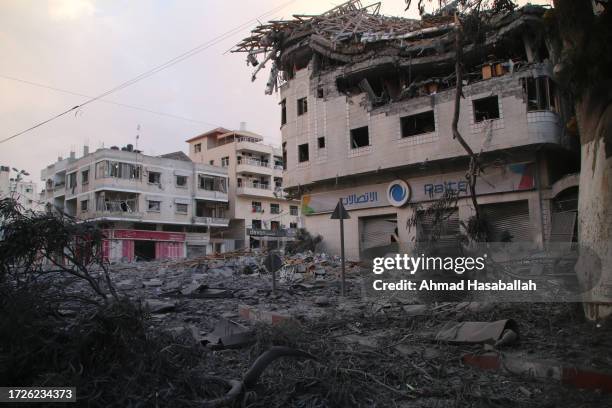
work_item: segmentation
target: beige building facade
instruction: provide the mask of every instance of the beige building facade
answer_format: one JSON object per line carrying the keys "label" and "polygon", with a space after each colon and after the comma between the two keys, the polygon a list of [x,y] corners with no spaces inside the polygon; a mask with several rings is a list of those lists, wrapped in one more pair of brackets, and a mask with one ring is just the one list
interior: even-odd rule
{"label": "beige building facade", "polygon": [[231,243],[217,237],[217,231],[227,228],[229,224],[228,212],[227,169],[193,162],[182,151],[160,156],[146,156],[129,145],[124,148],[99,149],[90,154],[86,147],[81,158],[73,154],[46,167],[40,174],[45,187],[41,196],[49,207],[78,219],[98,222],[107,232],[104,251],[109,260],[143,260],[167,258],[181,258],[225,251]]}
{"label": "beige building facade", "polygon": [[[456,87],[452,29],[453,16],[441,14],[430,21],[406,20],[401,32],[386,32],[385,19],[365,8],[346,7],[352,21],[364,21],[362,25],[343,27],[343,36],[323,28],[344,17],[342,7],[308,20],[289,23],[281,35],[261,27],[237,46],[237,51],[249,52],[249,61],[269,49],[276,50],[267,55],[273,62],[268,91],[277,83],[280,93],[282,146],[287,168],[283,175],[285,190],[300,199],[305,229],[324,237],[323,250],[340,253],[339,223],[329,218],[340,199],[351,215],[344,223],[347,257],[356,260],[367,250],[397,242],[407,247],[431,236],[434,221],[427,216],[427,208],[452,193],[459,198],[448,209],[443,237],[455,239],[464,232],[462,226],[474,213],[466,178],[470,158],[452,132]],[[542,7],[528,6],[511,12],[491,26],[497,31],[487,33],[484,44],[465,46],[463,88],[457,129],[471,148],[478,155],[482,170],[475,188],[479,206],[490,222],[492,241],[529,241],[541,244],[548,240],[575,240],[579,160],[577,141],[566,124],[572,116],[570,100],[556,87],[547,48],[542,36]]]}
{"label": "beige building facade", "polygon": [[283,159],[281,149],[263,143],[263,136],[244,130],[232,131],[222,128],[218,128],[187,140],[189,144],[189,157],[195,162],[224,167],[227,171],[229,178],[229,216],[231,220],[228,230],[221,232],[224,239],[234,240],[236,248],[283,248],[286,242],[292,240],[300,224],[299,201],[289,200],[283,190]]}

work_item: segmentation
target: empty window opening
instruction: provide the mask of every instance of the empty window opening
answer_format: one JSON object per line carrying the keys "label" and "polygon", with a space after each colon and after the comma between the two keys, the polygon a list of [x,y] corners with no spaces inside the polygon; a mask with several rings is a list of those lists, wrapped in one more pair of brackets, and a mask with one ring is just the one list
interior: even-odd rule
{"label": "empty window opening", "polygon": [[351,142],[351,148],[353,149],[358,148],[365,147],[370,145],[369,135],[369,131],[367,126],[358,128],[350,130]]}
{"label": "empty window opening", "polygon": [[82,178],[82,184],[84,184],[84,185],[89,183],[89,170],[83,170],[81,174]]}
{"label": "empty window opening", "polygon": [[318,137],[317,142],[318,140],[318,148],[321,149],[325,148],[325,137]]}
{"label": "empty window opening", "polygon": [[298,146],[298,158],[299,162],[304,162],[309,161],[309,148],[308,144],[303,144]]}
{"label": "empty window opening", "polygon": [[317,88],[317,97],[320,98],[324,98],[324,92],[323,88]]}
{"label": "empty window opening", "polygon": [[287,116],[286,103],[286,99],[283,99],[280,104],[281,104],[281,126],[287,123]]}
{"label": "empty window opening", "polygon": [[297,115],[299,116],[303,115],[308,112],[307,99],[308,98],[304,97],[297,100]]}
{"label": "empty window opening", "polygon": [[287,168],[287,157],[286,142],[283,142],[282,145],[282,156],[283,166],[283,170],[286,170]]}
{"label": "empty window opening", "polygon": [[186,187],[187,185],[187,176],[183,176],[177,175],[176,178],[176,185],[179,187]]}
{"label": "empty window opening", "polygon": [[194,145],[194,152],[197,153],[201,152],[201,143],[199,143]]}
{"label": "empty window opening", "polygon": [[280,214],[280,206],[279,204],[271,203],[270,206],[270,210],[271,214]]}
{"label": "empty window opening", "polygon": [[474,118],[475,124],[486,120],[497,119],[499,118],[499,112],[498,95],[487,97],[479,99],[473,101]]}
{"label": "empty window opening", "polygon": [[290,215],[294,216],[298,216],[298,206],[292,206],[294,205],[290,206]]}
{"label": "empty window opening", "polygon": [[88,200],[82,200],[81,203],[81,211],[83,212],[87,212],[88,210]]}
{"label": "empty window opening", "polygon": [[524,86],[527,96],[527,111],[548,110],[556,110],[554,83],[547,77],[539,77],[537,78],[525,78],[524,82]]}
{"label": "empty window opening", "polygon": [[160,184],[161,182],[161,173],[159,172],[155,172],[149,171],[148,174],[148,182],[152,184]]}
{"label": "empty window opening", "polygon": [[402,138],[421,134],[426,133],[434,132],[435,128],[434,111],[428,111],[400,118],[401,130],[401,134]]}
{"label": "empty window opening", "polygon": [[176,206],[176,213],[183,214],[187,214],[188,212],[188,204],[181,203],[177,203]]}
{"label": "empty window opening", "polygon": [[150,201],[152,200],[148,201],[148,211],[151,212],[160,212],[161,204],[161,202],[159,201]]}

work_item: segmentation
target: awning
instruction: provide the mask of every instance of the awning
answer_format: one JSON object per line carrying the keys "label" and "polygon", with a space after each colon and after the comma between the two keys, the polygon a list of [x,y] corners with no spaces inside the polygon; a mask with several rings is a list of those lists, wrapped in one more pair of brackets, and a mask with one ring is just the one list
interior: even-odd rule
{"label": "awning", "polygon": [[187,205],[191,203],[191,199],[187,198],[175,198],[174,201],[177,204],[187,204]]}

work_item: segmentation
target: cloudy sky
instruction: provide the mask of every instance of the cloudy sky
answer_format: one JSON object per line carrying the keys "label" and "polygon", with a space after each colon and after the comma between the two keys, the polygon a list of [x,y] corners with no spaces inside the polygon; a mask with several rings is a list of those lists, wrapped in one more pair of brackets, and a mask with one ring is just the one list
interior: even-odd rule
{"label": "cloudy sky", "polygon": [[[341,2],[324,0],[260,0],[256,2],[241,0],[122,0],[1,0],[0,6],[0,140],[86,101],[88,96],[97,96],[183,53],[217,38],[251,21],[244,28],[191,57],[118,92],[0,145],[0,164],[27,170],[34,181],[39,181],[40,170],[59,156],[67,156],[72,149],[79,155],[86,143],[91,149],[135,143],[136,129],[140,125],[139,149],[154,155],[186,149],[185,140],[219,125],[236,130],[242,120],[248,129],[263,135],[268,142],[280,143],[278,95],[263,95],[268,72],[261,72],[255,84],[250,81],[252,67],[246,67],[244,55],[225,52],[257,25],[255,21],[290,17],[293,13],[321,13]],[[415,10],[406,15],[404,0],[385,0],[381,8],[384,14],[416,17]],[[175,116],[183,119],[131,108],[126,105]]]}

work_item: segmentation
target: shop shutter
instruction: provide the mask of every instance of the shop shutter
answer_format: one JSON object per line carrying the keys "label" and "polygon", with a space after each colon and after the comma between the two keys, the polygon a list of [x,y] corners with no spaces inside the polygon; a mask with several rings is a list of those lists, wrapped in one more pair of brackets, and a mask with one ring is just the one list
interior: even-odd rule
{"label": "shop shutter", "polygon": [[360,234],[360,247],[362,250],[370,248],[388,245],[392,243],[392,236],[397,233],[395,231],[397,227],[397,218],[396,214],[391,216],[375,217],[362,218],[362,230]]}
{"label": "shop shutter", "polygon": [[554,212],[551,216],[551,227],[550,242],[572,242],[573,240],[577,211],[567,211],[565,212]]}
{"label": "shop shutter", "polygon": [[429,214],[423,211],[420,216],[417,225],[417,240],[421,242],[428,242],[432,236],[437,236],[436,243],[441,247],[452,246],[457,244],[460,231],[459,217],[457,209],[451,209],[439,217],[438,225],[435,225],[436,218],[433,214]]}
{"label": "shop shutter", "polygon": [[501,242],[504,238],[509,233],[511,237],[511,242],[530,242],[533,240],[532,233],[532,228],[530,223],[528,201],[524,200],[512,202],[482,205],[483,214],[487,217],[491,230],[490,242]]}

